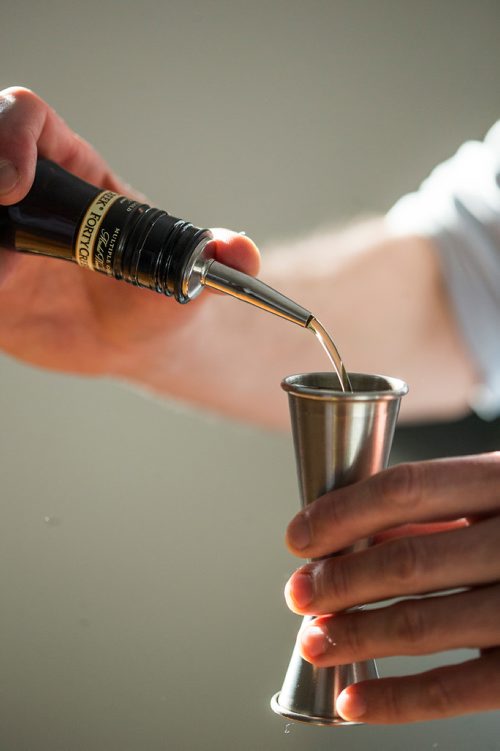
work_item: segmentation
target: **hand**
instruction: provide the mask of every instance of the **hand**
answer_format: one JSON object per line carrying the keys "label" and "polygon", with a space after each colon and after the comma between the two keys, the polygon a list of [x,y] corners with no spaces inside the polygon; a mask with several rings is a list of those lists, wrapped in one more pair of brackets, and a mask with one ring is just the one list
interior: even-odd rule
{"label": "hand", "polygon": [[[412,676],[382,679],[351,685],[340,694],[336,708],[345,719],[374,723],[406,723],[500,708],[500,453],[399,465],[352,486],[330,492],[299,513],[288,527],[287,542],[294,554],[315,559],[343,549],[357,540],[375,536],[374,545],[361,552],[341,555],[309,563],[293,574],[286,587],[287,605],[296,613],[320,615],[298,636],[304,658],[321,667],[392,655],[418,655],[462,648],[477,648],[481,651],[476,659]],[[355,606],[389,599],[404,598],[388,606],[350,612],[342,612]]]}
{"label": "hand", "polygon": [[[183,344],[183,334],[205,307],[210,296],[205,293],[185,307],[175,301],[57,260],[4,251],[0,253],[0,348],[17,358],[48,369],[95,375],[136,375],[137,362],[147,370],[149,358],[160,351],[166,360]],[[92,147],[72,131],[51,108],[31,91],[20,88],[11,88],[0,92],[0,171],[0,204],[8,205],[23,199],[32,184],[38,154],[57,162],[66,169],[95,185],[144,200],[114,174]],[[213,230],[216,240],[216,258],[222,262],[251,274],[258,271],[259,257],[257,249],[249,238],[226,230]]]}

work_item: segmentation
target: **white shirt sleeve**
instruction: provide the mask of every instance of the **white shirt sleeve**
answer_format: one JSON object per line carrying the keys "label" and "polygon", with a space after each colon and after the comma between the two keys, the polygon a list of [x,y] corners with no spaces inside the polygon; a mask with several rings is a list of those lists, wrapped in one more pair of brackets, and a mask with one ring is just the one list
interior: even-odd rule
{"label": "white shirt sleeve", "polygon": [[469,142],[463,145],[452,158],[436,168],[416,192],[401,198],[386,216],[392,231],[401,234],[417,234],[431,237],[437,249],[452,304],[465,341],[482,376],[482,384],[472,398],[471,407],[483,417],[490,418],[500,415],[500,120],[489,132],[483,142]]}

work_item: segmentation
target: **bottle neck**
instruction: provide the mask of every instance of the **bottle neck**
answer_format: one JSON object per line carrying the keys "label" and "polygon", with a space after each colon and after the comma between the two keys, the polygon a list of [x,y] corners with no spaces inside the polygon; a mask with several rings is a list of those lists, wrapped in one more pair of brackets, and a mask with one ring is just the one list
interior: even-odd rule
{"label": "bottle neck", "polygon": [[199,291],[190,285],[188,277],[192,263],[212,237],[211,233],[157,209],[110,191],[104,191],[74,176],[48,160],[39,159],[34,184],[26,197],[14,206],[0,207],[0,246],[23,252],[41,254],[75,262],[81,266],[175,298],[180,302],[186,302]]}

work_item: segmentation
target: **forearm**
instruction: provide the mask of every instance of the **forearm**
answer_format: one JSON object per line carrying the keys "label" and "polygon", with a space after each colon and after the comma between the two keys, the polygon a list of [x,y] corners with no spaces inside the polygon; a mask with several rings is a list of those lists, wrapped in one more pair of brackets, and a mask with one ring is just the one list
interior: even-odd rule
{"label": "forearm", "polygon": [[[24,361],[50,370],[116,377],[161,394],[239,419],[274,427],[288,425],[286,402],[278,387],[282,377],[293,372],[329,369],[329,363],[311,333],[228,298],[206,294],[183,309],[176,302],[64,265],[52,266],[47,259],[3,253],[0,248],[0,349]],[[381,219],[345,232],[326,232],[265,253],[261,278],[308,309],[321,320],[334,337],[349,370],[385,373],[406,379],[411,387],[402,412],[408,419],[443,418],[465,413],[473,384],[480,380],[456,328],[431,242],[412,236],[392,237]],[[449,238],[446,254],[440,244],[440,260],[449,259],[447,277],[453,276],[454,304],[484,378],[500,404],[499,356],[495,326],[499,272],[496,241],[500,215],[491,197],[491,186],[499,183],[500,130],[485,141],[462,150],[430,180],[398,222],[405,232],[423,227],[422,235]],[[28,90],[14,88],[0,92],[0,160],[11,162],[13,183],[4,185],[0,203],[8,205],[21,199],[32,185],[37,153],[42,153],[91,183],[118,192],[128,192],[95,151],[72,131],[45,102]],[[258,271],[258,251],[248,238],[226,231],[216,240],[216,259],[252,275]],[[463,258],[473,265],[478,248],[483,250],[474,278],[479,281],[472,296]],[[468,308],[458,305],[464,284],[467,292]],[[475,332],[489,329],[477,348]],[[469,191],[470,174],[476,175],[473,194]],[[477,226],[487,234],[477,244]],[[490,306],[480,304],[487,289]],[[457,262],[457,244],[464,250]]]}
{"label": "forearm", "polygon": [[[385,373],[407,379],[411,392],[405,401],[403,418],[414,420],[455,417],[468,411],[468,397],[477,376],[454,322],[431,243],[423,238],[405,237],[393,238],[381,220],[361,223],[346,232],[326,232],[265,253],[260,278],[311,310],[323,323],[334,338],[349,370]],[[171,396],[235,418],[271,427],[285,427],[288,421],[286,402],[278,387],[283,376],[293,372],[329,369],[329,363],[310,332],[223,296],[215,296],[182,321],[166,347],[146,345],[141,357],[119,364],[120,375],[158,393]]]}

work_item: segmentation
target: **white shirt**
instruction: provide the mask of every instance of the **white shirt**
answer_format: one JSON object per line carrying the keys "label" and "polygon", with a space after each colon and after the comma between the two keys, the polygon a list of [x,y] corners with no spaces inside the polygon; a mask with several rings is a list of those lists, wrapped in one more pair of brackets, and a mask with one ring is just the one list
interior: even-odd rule
{"label": "white shirt", "polygon": [[452,304],[465,341],[482,376],[482,386],[473,397],[471,406],[482,416],[488,418],[500,415],[500,120],[488,133],[484,142],[466,142],[452,158],[437,167],[422,184],[418,191],[401,198],[390,211],[387,217],[390,226],[397,233],[411,233],[430,237],[437,249]]}

